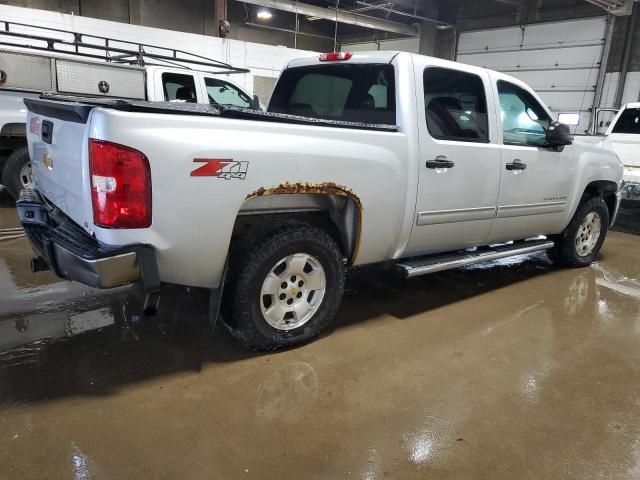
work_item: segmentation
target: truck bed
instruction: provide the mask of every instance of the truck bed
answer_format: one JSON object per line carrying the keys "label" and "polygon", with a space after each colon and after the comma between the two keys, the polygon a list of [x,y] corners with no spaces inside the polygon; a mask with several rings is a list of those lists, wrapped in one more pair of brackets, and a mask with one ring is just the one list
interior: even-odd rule
{"label": "truck bed", "polygon": [[301,116],[248,109],[191,103],[165,102],[153,102],[138,100],[44,94],[38,99],[24,99],[30,111],[48,116],[55,110],[58,116],[62,110],[68,112],[68,120],[74,118],[78,121],[85,123],[91,110],[96,107],[105,107],[121,111],[184,115],[208,116],[291,124],[314,125],[328,127],[360,129],[393,132],[398,130],[397,125],[392,125],[310,118]]}

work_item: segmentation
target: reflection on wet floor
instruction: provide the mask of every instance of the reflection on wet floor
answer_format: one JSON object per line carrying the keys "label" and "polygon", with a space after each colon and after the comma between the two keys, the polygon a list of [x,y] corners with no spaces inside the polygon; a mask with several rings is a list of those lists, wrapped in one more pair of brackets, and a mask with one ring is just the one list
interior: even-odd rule
{"label": "reflection on wet floor", "polygon": [[555,269],[542,254],[519,257],[400,282],[381,270],[356,270],[349,275],[345,299],[333,328],[313,344],[265,356],[245,351],[221,328],[209,336],[204,327],[204,298],[193,291],[166,300],[160,317],[136,320],[126,313],[131,293],[126,289],[107,296],[39,273],[36,282],[20,265],[31,255],[23,238],[0,243],[0,331],[0,387],[0,479],[59,478],[367,478],[533,478],[638,478],[640,471],[640,245],[637,236],[611,232],[598,263],[586,270]]}

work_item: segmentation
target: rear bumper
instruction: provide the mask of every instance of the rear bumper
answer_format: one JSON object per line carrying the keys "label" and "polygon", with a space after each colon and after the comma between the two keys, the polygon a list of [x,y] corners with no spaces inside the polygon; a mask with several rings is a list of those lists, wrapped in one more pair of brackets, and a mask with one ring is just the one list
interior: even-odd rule
{"label": "rear bumper", "polygon": [[101,244],[72,222],[62,215],[54,213],[34,190],[23,190],[17,203],[18,214],[23,227],[36,253],[59,277],[79,282],[95,288],[112,288],[136,282],[141,282],[145,291],[157,291],[160,286],[155,250],[149,245],[129,245],[122,247],[114,247]]}

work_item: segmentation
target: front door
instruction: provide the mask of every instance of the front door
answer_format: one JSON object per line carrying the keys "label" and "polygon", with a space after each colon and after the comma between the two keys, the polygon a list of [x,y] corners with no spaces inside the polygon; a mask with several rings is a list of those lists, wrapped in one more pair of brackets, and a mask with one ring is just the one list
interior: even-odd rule
{"label": "front door", "polygon": [[501,182],[497,217],[488,240],[494,242],[523,239],[532,236],[556,233],[562,228],[573,182],[576,175],[576,168],[572,145],[565,147],[560,151],[546,147],[546,131],[551,121],[551,117],[540,101],[525,87],[500,78],[499,74],[494,74],[494,84],[499,100],[501,115],[500,119],[502,143]]}
{"label": "front door", "polygon": [[471,67],[453,68],[449,62],[440,64],[434,59],[417,60],[415,64],[416,72],[416,85],[423,85],[423,94],[418,97],[419,169],[419,181],[415,221],[406,253],[407,256],[478,246],[483,244],[492,226],[495,216],[500,177],[500,152],[495,133],[496,118],[494,109],[487,107],[495,105],[489,76],[485,71]]}

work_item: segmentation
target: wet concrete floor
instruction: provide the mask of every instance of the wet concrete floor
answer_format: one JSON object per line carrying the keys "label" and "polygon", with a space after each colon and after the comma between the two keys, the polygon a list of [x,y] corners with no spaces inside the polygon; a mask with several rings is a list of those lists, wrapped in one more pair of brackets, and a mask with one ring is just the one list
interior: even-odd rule
{"label": "wet concrete floor", "polygon": [[[544,255],[526,256],[401,282],[376,271],[353,272],[348,281],[348,291],[333,328],[313,344],[263,356],[245,351],[221,329],[207,337],[201,328],[203,313],[198,298],[190,295],[156,319],[134,321],[121,313],[130,293],[125,290],[106,295],[42,274],[33,277],[25,268],[30,255],[25,238],[0,240],[0,449],[0,479],[348,479],[417,479],[434,478],[531,479],[590,478],[624,479],[640,477],[640,237],[612,231],[597,264],[582,270],[561,270],[550,265]],[[0,225],[6,226],[13,209],[0,207]]]}

